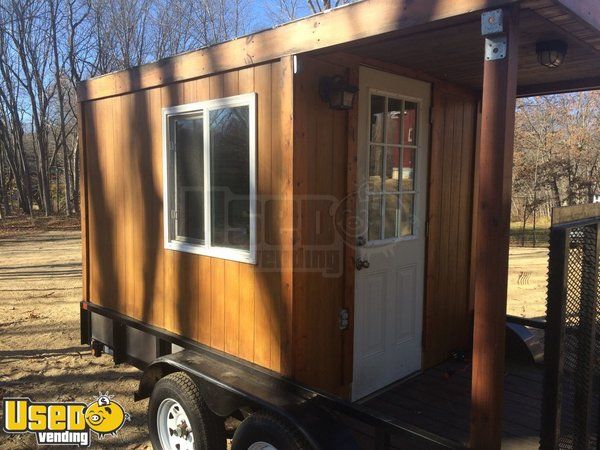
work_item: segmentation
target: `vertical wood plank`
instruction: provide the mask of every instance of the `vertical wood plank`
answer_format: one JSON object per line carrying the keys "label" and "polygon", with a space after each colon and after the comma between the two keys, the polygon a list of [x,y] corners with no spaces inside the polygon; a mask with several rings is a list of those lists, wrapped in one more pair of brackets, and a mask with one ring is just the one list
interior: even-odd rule
{"label": "vertical wood plank", "polygon": [[[183,327],[180,318],[180,311],[184,311],[184,304],[181,300],[183,295],[184,284],[188,282],[186,278],[184,263],[182,260],[181,252],[170,250],[164,250],[164,287],[165,291],[164,302],[164,325],[167,330],[180,334],[182,333]],[[161,101],[162,107],[166,107],[178,105],[184,103],[184,83],[178,83],[169,85],[161,89]]]}
{"label": "vertical wood plank", "polygon": [[[204,256],[195,256],[198,260],[198,271],[197,275],[198,279],[197,316],[196,338],[200,342],[207,345],[211,344],[211,329],[212,319],[211,306],[212,302],[211,297],[211,258]],[[207,77],[196,80],[195,85],[195,101],[202,101],[210,99],[210,78]]]}
{"label": "vertical wood plank", "polygon": [[240,280],[239,283],[239,297],[240,301],[239,320],[239,357],[252,362],[254,361],[255,317],[255,282],[254,267],[247,264],[241,264],[239,271]]}
{"label": "vertical wood plank", "polygon": [[275,110],[274,113],[280,115],[278,127],[274,132],[280,136],[279,147],[279,152],[281,156],[279,186],[282,199],[280,203],[281,267],[281,293],[280,322],[281,326],[280,361],[280,369],[283,374],[291,377],[293,373],[292,349],[293,291],[293,158],[294,148],[293,144],[294,122],[294,67],[293,56],[289,56],[282,59],[279,65],[279,72],[278,83],[274,85],[274,91],[280,93],[279,111]]}
{"label": "vertical wood plank", "polygon": [[239,355],[239,330],[240,298],[240,267],[241,263],[233,261],[225,261],[224,266],[224,278],[225,282],[224,291],[224,312],[225,320],[224,337],[224,348],[226,352],[235,355]]}
{"label": "vertical wood plank", "polygon": [[[255,66],[254,82],[258,100],[257,113],[257,131],[259,155],[258,157],[257,196],[261,206],[262,215],[261,226],[263,249],[265,248],[265,239],[271,236],[272,223],[270,213],[265,207],[265,202],[272,193],[271,149],[271,69],[270,65]],[[271,321],[270,317],[272,310],[273,296],[270,289],[268,269],[265,265],[264,257],[272,253],[259,253],[259,263],[256,268],[255,285],[255,325],[254,330],[255,334],[254,363],[271,368]]]}
{"label": "vertical wood plank", "polygon": [[[343,264],[344,276],[344,292],[343,307],[347,309],[349,314],[349,327],[342,335],[342,385],[346,387],[345,396],[350,397],[350,390],[349,386],[353,378],[354,322],[355,278],[355,243],[357,238],[355,226],[356,220],[356,204],[358,192],[357,181],[358,135],[358,105],[356,104],[347,114],[347,140],[346,173],[346,187],[347,195],[345,199],[345,205],[341,205],[345,208],[344,227],[344,260]],[[358,66],[352,66],[349,70],[348,79],[350,85],[359,86],[359,71]]]}
{"label": "vertical wood plank", "polygon": [[225,312],[224,305],[225,279],[224,260],[212,257],[210,261],[211,271],[211,347],[224,351],[225,343]]}
{"label": "vertical wood plank", "polygon": [[[238,355],[242,358],[250,361],[254,361],[255,315],[255,271],[257,266],[246,264],[239,264],[239,299],[238,328],[239,332]],[[255,92],[255,82],[254,78],[255,72],[253,67],[248,67],[239,71],[238,88],[240,94]],[[257,149],[257,159],[260,160],[260,153],[262,148]],[[259,243],[260,243],[260,233],[257,231]]]}
{"label": "vertical wood plank", "polygon": [[198,341],[206,345],[211,345],[212,316],[211,307],[211,285],[212,281],[211,262],[211,258],[205,257],[199,258],[198,271],[199,284],[198,311],[197,321],[198,323],[196,338]]}
{"label": "vertical wood plank", "polygon": [[90,301],[89,288],[89,270],[90,266],[89,261],[89,225],[88,221],[89,211],[88,192],[87,185],[89,176],[87,170],[87,146],[89,142],[86,138],[86,121],[90,119],[85,113],[86,108],[85,103],[78,101],[77,106],[78,145],[79,156],[80,182],[80,203],[82,246],[82,299]]}
{"label": "vertical wood plank", "polygon": [[148,205],[148,225],[152,242],[149,247],[148,257],[150,259],[145,277],[147,283],[151,286],[152,290],[148,297],[150,304],[147,309],[151,321],[155,326],[164,327],[164,310],[165,306],[164,297],[164,252],[163,205],[162,120],[162,97],[159,89],[148,90],[148,109],[150,128],[149,153],[148,157],[151,165],[149,183],[150,187],[151,199]]}
{"label": "vertical wood plank", "polygon": [[[157,223],[157,204],[160,198],[154,185],[154,176],[151,132],[146,131],[136,136],[129,148],[134,152],[134,172],[128,176],[133,176],[135,184],[133,204],[133,218],[135,226],[134,241],[134,262],[136,266],[134,272],[135,296],[134,317],[145,322],[151,322],[153,311],[156,305],[155,281],[160,262],[157,255],[160,239],[157,235],[159,227]],[[153,126],[151,104],[151,91],[142,91],[134,93],[135,111],[135,129],[142,130],[151,130]]]}
{"label": "vertical wood plank", "polygon": [[[284,176],[285,164],[281,146],[282,138],[281,131],[282,110],[281,93],[281,62],[275,62],[270,65],[271,69],[271,84],[269,88],[272,94],[270,108],[271,146],[271,196],[274,200],[269,209],[269,240],[275,245],[279,252],[283,252],[284,236],[281,229],[285,226],[282,215],[285,208],[285,180]],[[283,273],[281,257],[274,265],[275,270],[271,270],[266,276],[270,294],[270,309],[269,314],[271,334],[270,339],[270,353],[271,367],[275,370],[280,370],[281,362],[281,337],[283,328],[282,319],[283,315],[282,294]]]}
{"label": "vertical wood plank", "polygon": [[133,272],[135,266],[134,243],[135,227],[134,223],[133,210],[135,183],[132,173],[135,169],[134,158],[132,154],[131,147],[133,142],[136,138],[134,124],[131,122],[134,111],[133,105],[134,99],[133,93],[122,97],[120,104],[123,123],[129,125],[122,128],[122,143],[123,147],[122,158],[123,193],[124,227],[124,237],[125,241],[124,254],[124,261],[126,268],[126,275],[122,281],[125,285],[125,309],[124,313],[129,316],[134,316],[135,288]]}
{"label": "vertical wood plank", "polygon": [[115,163],[114,168],[115,176],[117,208],[115,216],[116,228],[116,246],[119,250],[119,254],[115,266],[115,270],[119,279],[117,298],[117,305],[116,309],[119,311],[125,311],[127,307],[127,280],[129,272],[127,265],[127,244],[125,224],[127,212],[124,207],[125,203],[126,190],[125,179],[127,175],[123,162],[124,158],[123,132],[120,129],[123,122],[122,97],[116,97],[111,100],[114,106],[112,118],[114,131],[113,136],[113,148]]}
{"label": "vertical wood plank", "polygon": [[[225,317],[224,326],[224,347],[226,352],[237,355],[239,351],[239,318],[240,302],[239,281],[240,267],[241,263],[232,261],[225,261],[224,269],[225,273],[224,300],[224,313]],[[229,97],[239,94],[239,71],[232,71],[223,74],[223,97]]]}

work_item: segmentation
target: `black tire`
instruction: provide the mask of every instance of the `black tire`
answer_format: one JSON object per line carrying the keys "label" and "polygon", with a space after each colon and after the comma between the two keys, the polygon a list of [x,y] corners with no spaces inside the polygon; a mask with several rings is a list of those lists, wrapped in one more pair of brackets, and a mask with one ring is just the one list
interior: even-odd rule
{"label": "black tire", "polygon": [[176,400],[183,408],[190,422],[194,438],[194,450],[225,450],[226,444],[224,420],[213,413],[208,407],[203,399],[197,386],[190,376],[182,372],[175,372],[159,380],[152,391],[148,407],[148,425],[151,442],[154,449],[158,450],[162,448],[157,427],[157,415],[160,404],[166,399]]}
{"label": "black tire", "polygon": [[231,450],[248,450],[254,443],[263,442],[269,444],[279,450],[312,450],[313,448],[297,428],[278,416],[266,411],[259,411],[246,418],[239,426],[235,432],[232,443]]}

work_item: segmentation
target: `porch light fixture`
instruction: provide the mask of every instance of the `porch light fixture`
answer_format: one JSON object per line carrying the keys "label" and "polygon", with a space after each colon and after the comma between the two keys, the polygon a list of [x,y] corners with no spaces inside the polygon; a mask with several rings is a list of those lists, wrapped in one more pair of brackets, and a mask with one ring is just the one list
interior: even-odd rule
{"label": "porch light fixture", "polygon": [[538,62],[542,65],[549,68],[555,68],[560,66],[564,61],[567,52],[568,46],[566,42],[559,40],[553,40],[536,43],[536,51]]}
{"label": "porch light fixture", "polygon": [[340,76],[335,76],[331,77],[324,77],[320,79],[319,86],[319,96],[323,101],[328,103],[331,109],[342,110],[349,110],[353,108],[354,98],[358,88],[355,86],[349,84]]}

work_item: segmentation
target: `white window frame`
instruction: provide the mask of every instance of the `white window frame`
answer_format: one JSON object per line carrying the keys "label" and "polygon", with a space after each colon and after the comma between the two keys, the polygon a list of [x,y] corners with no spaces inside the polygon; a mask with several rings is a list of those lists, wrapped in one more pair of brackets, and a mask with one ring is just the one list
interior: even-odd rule
{"label": "white window frame", "polygon": [[[163,164],[163,210],[164,244],[165,249],[202,255],[252,264],[256,264],[256,126],[256,92],[218,99],[162,108]],[[249,113],[249,229],[249,250],[243,250],[212,245],[211,226],[212,210],[211,206],[210,139],[210,112],[217,109],[247,106]],[[170,179],[170,175],[174,175],[174,171],[169,170],[171,162],[170,149],[170,130],[169,121],[171,117],[191,113],[198,113],[202,115],[203,123],[204,198],[204,243],[193,243],[177,241],[170,238],[175,234],[172,228],[173,222],[170,217],[170,211],[175,206],[171,204],[170,188],[174,180]]]}

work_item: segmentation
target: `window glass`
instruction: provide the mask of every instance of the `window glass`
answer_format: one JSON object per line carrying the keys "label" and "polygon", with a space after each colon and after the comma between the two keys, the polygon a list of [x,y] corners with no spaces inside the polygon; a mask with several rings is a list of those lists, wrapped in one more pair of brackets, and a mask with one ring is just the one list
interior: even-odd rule
{"label": "window glass", "polygon": [[399,227],[401,214],[399,206],[399,195],[385,195],[385,216],[384,239],[398,237],[398,229]]}
{"label": "window glass", "polygon": [[163,118],[167,133],[164,137],[166,162],[164,219],[166,225],[165,248],[180,251],[243,262],[256,263],[255,169],[256,94],[244,94],[226,98],[175,106],[163,109]]}
{"label": "window glass", "polygon": [[249,167],[249,106],[244,106],[211,110],[209,114],[210,120],[211,214],[211,238],[213,246],[227,247],[241,249],[249,249],[250,243],[250,205],[249,196],[250,190]]}
{"label": "window glass", "polygon": [[399,181],[400,159],[401,151],[399,147],[387,147],[386,156],[386,167],[385,186],[385,190],[389,192],[397,192],[399,189]]}
{"label": "window glass", "polygon": [[369,191],[374,192],[378,192],[382,190],[383,152],[383,146],[374,146],[370,146],[369,167]]}
{"label": "window glass", "polygon": [[369,196],[368,209],[368,240],[377,240],[381,239],[381,226],[382,222],[381,217],[381,195],[375,195]]}
{"label": "window glass", "polygon": [[404,194],[402,197],[402,211],[401,232],[401,236],[410,236],[414,234],[414,208],[415,194]]}
{"label": "window glass", "polygon": [[384,139],[385,131],[385,97],[374,95],[371,98],[371,117],[370,132],[371,142],[376,143],[382,143]]}
{"label": "window glass", "polygon": [[204,167],[203,144],[203,119],[200,115],[175,117],[171,119],[174,146],[172,147],[175,170],[175,213],[170,216],[175,222],[175,239],[186,242],[199,243],[204,241]]}
{"label": "window glass", "polygon": [[413,102],[405,102],[405,109],[403,117],[404,139],[404,145],[408,145],[417,146],[417,115],[418,105]]}
{"label": "window glass", "polygon": [[418,137],[417,133],[419,104],[391,96],[386,96],[378,93],[370,96],[370,130],[368,180],[368,188],[369,198],[367,215],[368,221],[368,240],[372,241],[408,237],[415,235],[414,213],[417,194],[416,190],[415,177],[417,167],[417,159]]}
{"label": "window glass", "polygon": [[402,156],[402,189],[405,191],[411,191],[415,189],[414,182],[415,175],[414,173],[415,169],[415,165],[416,149],[412,148],[404,148]]}
{"label": "window glass", "polygon": [[388,98],[388,110],[387,115],[388,119],[387,126],[388,130],[387,135],[387,143],[390,144],[398,145],[401,143],[402,125],[402,100],[397,99],[393,98]]}

